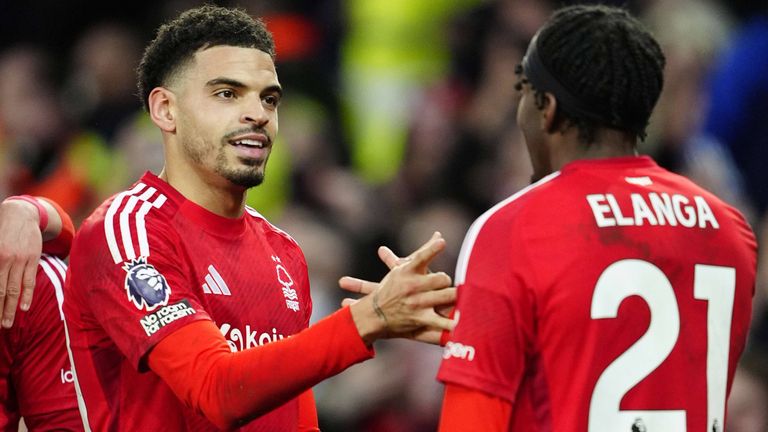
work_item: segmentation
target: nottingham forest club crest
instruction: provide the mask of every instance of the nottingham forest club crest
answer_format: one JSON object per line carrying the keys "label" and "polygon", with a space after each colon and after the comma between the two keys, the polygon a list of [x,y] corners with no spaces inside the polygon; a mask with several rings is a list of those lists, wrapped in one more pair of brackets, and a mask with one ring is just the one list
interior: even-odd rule
{"label": "nottingham forest club crest", "polygon": [[167,304],[171,290],[164,276],[157,271],[153,265],[146,263],[146,257],[143,256],[124,263],[123,269],[127,272],[125,280],[125,287],[128,298],[139,309],[145,309],[151,311],[162,305],[163,306]]}

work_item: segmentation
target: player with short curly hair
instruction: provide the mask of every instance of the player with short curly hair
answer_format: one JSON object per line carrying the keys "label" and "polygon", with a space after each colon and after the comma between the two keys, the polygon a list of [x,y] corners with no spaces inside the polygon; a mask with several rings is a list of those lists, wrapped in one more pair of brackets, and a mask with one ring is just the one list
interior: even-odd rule
{"label": "player with short curly hair", "polygon": [[749,330],[756,269],[756,240],[744,217],[735,209],[683,177],[664,170],[648,157],[637,155],[637,147],[662,88],[664,57],[652,35],[624,9],[604,6],[574,6],[558,10],[534,37],[518,70],[520,98],[517,115],[534,166],[534,184],[494,206],[474,222],[465,239],[454,278],[460,294],[456,309],[457,325],[446,345],[438,378],[447,384],[439,431],[587,431],[591,432],[678,431],[723,431],[727,396]]}
{"label": "player with short curly hair", "polygon": [[[139,431],[198,431],[239,428],[245,431],[318,431],[311,386],[373,355],[372,342],[383,337],[408,337],[435,342],[441,329],[453,328],[450,320],[435,313],[434,306],[454,303],[455,293],[446,274],[426,272],[426,265],[446,244],[437,234],[407,261],[393,268],[373,293],[309,327],[312,308],[306,262],[297,242],[244,203],[246,191],[262,182],[278,128],[278,109],[283,91],[275,69],[273,40],[262,22],[237,9],[205,6],[188,11],[162,27],[146,51],[139,68],[139,89],[150,118],[162,133],[166,165],[158,176],[148,172],[130,188],[107,200],[84,222],[74,242],[64,308],[82,417],[86,430]],[[359,281],[347,280],[341,284],[354,287]]]}

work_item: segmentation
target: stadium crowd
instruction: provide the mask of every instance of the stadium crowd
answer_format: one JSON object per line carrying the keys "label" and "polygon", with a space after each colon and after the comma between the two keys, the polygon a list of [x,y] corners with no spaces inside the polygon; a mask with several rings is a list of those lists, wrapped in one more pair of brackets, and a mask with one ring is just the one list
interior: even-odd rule
{"label": "stadium crowd", "polygon": [[[402,253],[417,248],[435,230],[441,231],[449,246],[433,266],[452,275],[464,233],[479,213],[530,183],[531,167],[515,118],[517,102],[515,70],[531,37],[559,2],[543,0],[464,0],[448,2],[401,0],[304,0],[278,1],[246,0],[219,4],[240,6],[264,19],[275,38],[280,79],[286,91],[281,107],[282,129],[274,149],[265,183],[251,191],[247,202],[300,242],[308,261],[316,321],[338,308],[343,295],[336,280],[346,273],[377,281],[386,271],[374,252],[383,243]],[[49,197],[59,203],[78,223],[105,198],[126,187],[146,169],[157,173],[162,164],[161,138],[136,98],[135,68],[156,24],[199,2],[183,0],[104,6],[82,0],[67,2],[32,0],[0,7],[0,196],[27,194]],[[652,29],[667,55],[665,87],[641,151],[654,157],[662,166],[690,177],[740,209],[747,216],[762,246],[768,242],[768,13],[762,2],[699,0],[636,0],[625,2]],[[436,377],[441,348],[389,340],[377,346],[377,357],[315,387],[321,429],[327,431],[418,432],[436,428],[442,392]],[[768,256],[762,247],[751,336],[732,390],[726,430],[738,432],[768,431],[768,317],[766,311]],[[68,22],[61,16],[78,15]]]}

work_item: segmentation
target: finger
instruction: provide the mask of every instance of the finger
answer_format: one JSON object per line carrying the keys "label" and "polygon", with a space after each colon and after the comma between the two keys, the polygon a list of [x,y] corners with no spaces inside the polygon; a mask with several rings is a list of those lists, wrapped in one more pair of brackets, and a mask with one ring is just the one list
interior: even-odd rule
{"label": "finger", "polygon": [[409,256],[413,258],[405,265],[412,268],[419,273],[426,273],[428,269],[428,266],[432,259],[444,249],[446,245],[445,241],[442,237],[439,232],[435,232],[430,240],[420,247],[417,251]]}
{"label": "finger", "polygon": [[[428,307],[433,308],[437,306],[454,306],[457,296],[456,288],[452,287],[420,293],[418,296],[413,299],[416,304],[421,307]],[[435,311],[436,314],[442,315]]]}
{"label": "finger", "polygon": [[344,298],[341,303],[341,305],[342,307],[351,306],[351,305],[356,303],[359,301],[358,299]]}
{"label": "finger", "polygon": [[411,339],[418,341],[427,343],[435,345],[440,345],[443,330],[438,329],[424,328],[426,329],[419,330],[413,333]]}
{"label": "finger", "polygon": [[12,326],[14,320],[22,285],[25,266],[18,262],[12,266],[10,270],[6,287],[6,293],[5,302],[3,308],[2,327],[9,328]]}
{"label": "finger", "polygon": [[415,283],[418,286],[417,291],[427,291],[445,288],[451,286],[451,279],[445,272],[438,272],[436,273],[430,273],[419,275]]}
{"label": "finger", "polygon": [[455,321],[441,316],[432,311],[419,318],[419,320],[424,326],[438,330],[443,330],[452,331],[456,325]]}
{"label": "finger", "polygon": [[390,270],[395,267],[395,266],[404,262],[407,260],[399,257],[389,248],[385,246],[381,246],[378,250],[378,255],[381,260]]}
{"label": "finger", "polygon": [[37,270],[39,258],[28,261],[23,276],[24,280],[20,303],[20,307],[22,311],[28,311],[32,302],[36,281]]}
{"label": "finger", "polygon": [[348,291],[365,294],[369,294],[379,287],[378,283],[347,276],[343,276],[345,277],[340,278],[338,283],[341,288]]}

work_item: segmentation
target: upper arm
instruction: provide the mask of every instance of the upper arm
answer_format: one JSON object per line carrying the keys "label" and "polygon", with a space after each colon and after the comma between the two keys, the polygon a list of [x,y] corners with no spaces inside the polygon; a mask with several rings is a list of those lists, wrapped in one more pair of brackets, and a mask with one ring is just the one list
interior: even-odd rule
{"label": "upper arm", "polygon": [[525,371],[527,357],[532,347],[534,314],[533,299],[529,288],[531,284],[529,276],[520,270],[525,268],[520,252],[511,248],[516,242],[506,240],[509,236],[500,228],[496,230],[492,223],[490,229],[483,228],[473,243],[471,252],[462,271],[463,277],[459,282],[455,317],[457,324],[446,345],[438,378],[443,382],[457,384],[485,392],[514,402]]}

